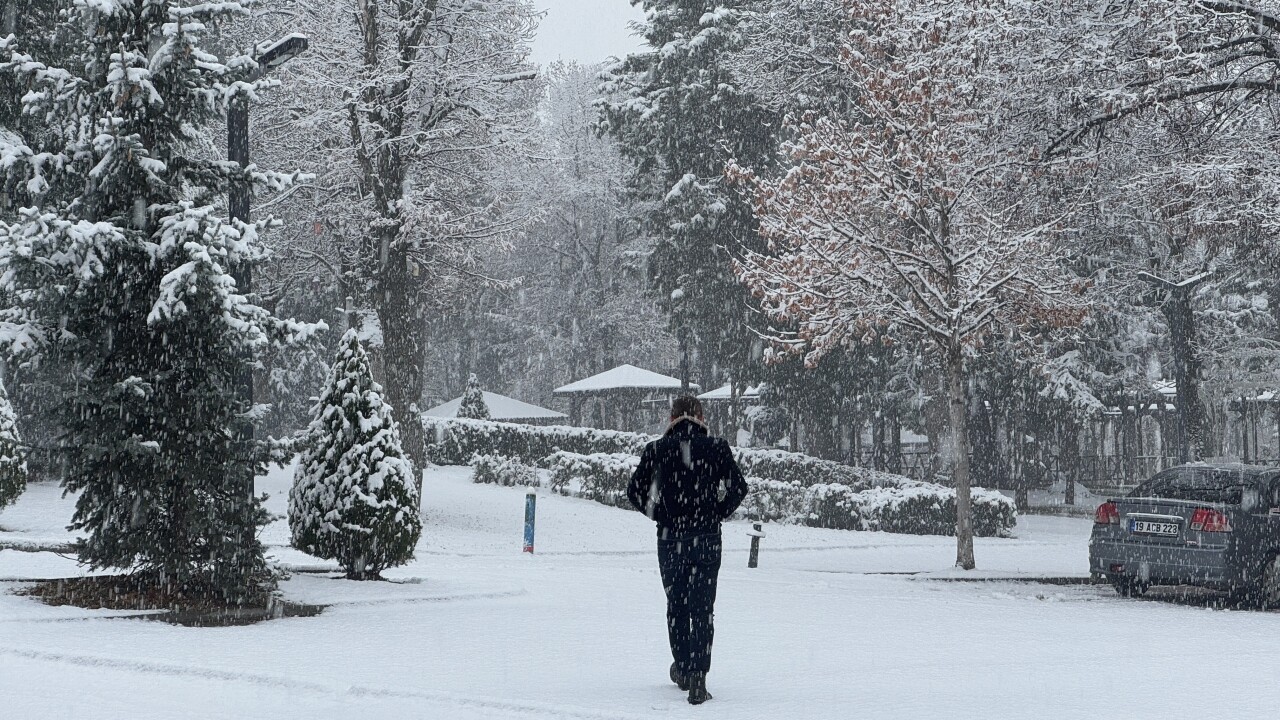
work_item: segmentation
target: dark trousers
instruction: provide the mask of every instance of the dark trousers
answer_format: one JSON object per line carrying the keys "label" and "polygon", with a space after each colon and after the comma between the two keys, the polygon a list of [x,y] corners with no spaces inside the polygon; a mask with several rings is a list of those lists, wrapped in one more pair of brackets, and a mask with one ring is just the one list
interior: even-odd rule
{"label": "dark trousers", "polygon": [[659,567],[667,599],[667,615],[670,647],[678,670],[681,674],[709,671],[713,636],[713,612],[722,551],[720,533],[679,537],[659,535],[658,545]]}

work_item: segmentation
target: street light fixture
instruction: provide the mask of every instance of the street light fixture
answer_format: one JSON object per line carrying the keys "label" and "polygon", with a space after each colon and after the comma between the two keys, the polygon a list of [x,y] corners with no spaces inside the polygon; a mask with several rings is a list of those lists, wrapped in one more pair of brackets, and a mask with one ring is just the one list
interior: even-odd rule
{"label": "street light fixture", "polygon": [[[309,41],[305,35],[293,33],[274,42],[260,44],[254,48],[254,58],[258,66],[249,79],[256,80],[270,70],[278,68],[308,49]],[[227,112],[228,160],[239,165],[242,170],[249,168],[249,110],[247,98],[234,99]],[[231,219],[247,223],[250,219],[251,184],[244,180],[231,183],[229,189],[228,208]],[[242,494],[245,504],[242,532],[242,547],[250,547],[255,539],[256,529],[251,512],[254,493],[254,466],[249,462]],[[236,384],[237,396],[247,408],[252,408],[254,391],[253,368],[247,363],[239,371]],[[251,290],[252,277],[251,266],[246,262],[240,262],[230,268],[238,290],[246,296]],[[247,417],[239,427],[238,438],[245,449],[250,448],[254,438],[253,421]]]}
{"label": "street light fixture", "polygon": [[[261,43],[255,49],[255,59],[258,69],[250,76],[250,80],[258,79],[267,72],[283,65],[298,56],[308,48],[309,42],[305,35],[295,33],[286,36],[272,43]],[[248,104],[247,99],[237,98],[228,110],[227,122],[228,132],[228,160],[239,164],[242,169],[247,168],[249,163]],[[229,193],[229,211],[232,219],[248,222],[250,215],[250,188],[248,183],[233,183]],[[233,273],[242,292],[248,292],[250,279],[245,268],[244,284],[240,284],[241,278],[237,272]]]}
{"label": "street light fixture", "polygon": [[309,48],[309,39],[302,33],[292,33],[272,43],[262,43],[257,46],[255,59],[259,67],[258,75],[281,66],[299,55]]}

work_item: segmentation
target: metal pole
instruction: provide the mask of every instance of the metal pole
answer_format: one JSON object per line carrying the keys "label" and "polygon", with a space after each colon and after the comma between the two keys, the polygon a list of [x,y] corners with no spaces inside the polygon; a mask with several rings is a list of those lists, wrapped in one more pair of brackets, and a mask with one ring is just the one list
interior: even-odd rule
{"label": "metal pole", "polygon": [[749,568],[758,568],[759,547],[760,539],[765,536],[760,521],[752,524],[753,530],[747,532],[751,539],[751,545],[748,563]]}
{"label": "metal pole", "polygon": [[[244,505],[244,516],[241,530],[242,548],[251,547],[256,538],[256,527],[253,516],[254,468],[252,463],[254,434],[253,420],[245,418],[237,430],[237,437],[248,459],[244,472],[242,494]],[[249,167],[249,110],[247,97],[236,97],[227,111],[228,159],[243,171]],[[258,73],[280,66],[307,49],[309,40],[301,34],[291,34],[271,44],[257,47]],[[230,219],[250,223],[251,185],[247,178],[241,177],[232,182],[229,187],[228,208]],[[247,352],[245,361],[236,373],[236,397],[243,405],[246,412],[252,408],[254,400],[254,382],[251,357]],[[234,264],[230,269],[240,295],[250,295],[252,288],[251,265],[247,261]]]}
{"label": "metal pole", "polygon": [[[228,141],[228,160],[239,165],[242,170],[249,166],[249,111],[247,99],[237,98],[229,107],[227,117]],[[256,527],[252,517],[255,473],[253,463],[248,461],[243,471],[241,495],[245,505],[241,538],[244,548],[251,547],[255,539]],[[231,183],[229,194],[229,214],[232,220],[246,223],[250,222],[250,184],[243,178]],[[254,401],[254,379],[250,358],[244,357],[245,362],[238,368],[235,384],[236,396],[246,412],[251,409]],[[251,292],[252,275],[249,262],[238,262],[230,268],[239,293],[247,295]],[[237,439],[246,454],[252,458],[254,435],[253,422],[247,418],[240,422],[237,432]]]}
{"label": "metal pole", "polygon": [[531,488],[526,495],[524,538],[524,544],[523,551],[530,554],[534,553],[535,520],[536,512],[536,492]]}

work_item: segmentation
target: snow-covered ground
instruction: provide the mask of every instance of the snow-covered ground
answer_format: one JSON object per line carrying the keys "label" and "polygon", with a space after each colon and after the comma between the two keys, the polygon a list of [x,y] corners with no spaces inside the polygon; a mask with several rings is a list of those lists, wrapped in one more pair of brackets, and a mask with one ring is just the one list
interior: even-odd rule
{"label": "snow-covered ground", "polygon": [[[524,497],[522,489],[470,485],[466,468],[429,471],[424,494],[426,529],[416,562],[386,574],[396,583],[358,583],[298,572],[282,586],[290,599],[331,605],[322,615],[233,628],[196,629],[125,617],[120,613],[49,607],[6,592],[21,583],[0,580],[0,718],[438,718],[442,720],[485,718],[979,718],[1168,717],[1192,712],[1220,718],[1262,718],[1280,703],[1280,657],[1275,650],[1280,614],[1216,610],[1167,602],[1121,600],[1105,588],[1016,582],[1009,577],[1085,575],[1088,519],[1035,516],[1022,518],[1016,538],[978,540],[979,582],[946,582],[955,553],[952,539],[781,527],[768,527],[759,569],[746,569],[748,542],[743,523],[726,526],[710,704],[693,708],[665,678],[668,656],[651,524],[640,515],[570,498],[540,495],[536,556],[520,553]],[[16,506],[0,513],[0,542],[66,542],[71,503],[52,487],[34,486]],[[0,578],[58,577],[79,572],[72,561],[55,554],[0,550]],[[287,528],[279,521],[264,531],[275,557],[293,568],[324,565],[287,547]],[[287,471],[260,479],[275,512],[282,512]]]}

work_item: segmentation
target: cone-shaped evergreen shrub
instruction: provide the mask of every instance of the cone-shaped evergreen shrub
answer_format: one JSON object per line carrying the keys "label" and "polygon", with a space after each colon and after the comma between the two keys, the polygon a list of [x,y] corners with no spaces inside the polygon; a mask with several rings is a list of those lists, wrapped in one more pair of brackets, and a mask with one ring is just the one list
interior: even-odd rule
{"label": "cone-shaped evergreen shrub", "polygon": [[484,399],[483,392],[476,375],[471,374],[456,417],[468,419],[487,420],[491,418],[490,412]]}
{"label": "cone-shaped evergreen shrub", "polygon": [[308,432],[310,444],[299,460],[289,503],[289,519],[294,547],[318,557],[337,560],[352,579],[377,578],[381,570],[410,561],[421,530],[417,490],[412,465],[402,449],[399,430],[391,409],[382,399],[382,388],[373,379],[368,358],[353,329],[345,334],[323,395],[314,409]]}

